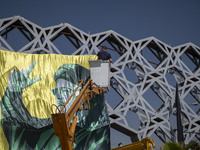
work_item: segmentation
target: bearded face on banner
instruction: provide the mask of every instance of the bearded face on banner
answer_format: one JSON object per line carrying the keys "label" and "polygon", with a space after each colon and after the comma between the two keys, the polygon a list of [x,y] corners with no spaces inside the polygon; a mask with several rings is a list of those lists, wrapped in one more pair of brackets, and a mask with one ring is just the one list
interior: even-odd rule
{"label": "bearded face on banner", "polygon": [[[59,138],[55,136],[50,115],[51,115],[51,108],[52,104],[57,105],[59,109],[68,99],[78,85],[81,79],[86,82],[88,79],[90,74],[88,64],[88,60],[95,60],[97,56],[67,56],[51,54],[46,55],[24,54],[2,51],[0,51],[0,58],[1,64],[6,64],[0,66],[1,76],[1,99],[0,104],[1,108],[0,121],[1,119],[0,133],[1,139],[0,148],[7,149],[56,149],[60,148]],[[77,114],[79,118],[75,134],[77,140],[74,144],[75,149],[87,149],[101,147],[104,149],[110,149],[109,130],[109,119],[107,113],[104,96],[100,95],[90,101],[92,108],[88,111],[82,111]],[[66,107],[63,111],[67,111],[79,93],[81,89],[79,89],[68,103]],[[91,145],[86,143],[86,141],[90,141]],[[11,59],[13,62],[7,64]],[[50,62],[55,59],[54,63]],[[24,66],[20,64],[25,64]]]}

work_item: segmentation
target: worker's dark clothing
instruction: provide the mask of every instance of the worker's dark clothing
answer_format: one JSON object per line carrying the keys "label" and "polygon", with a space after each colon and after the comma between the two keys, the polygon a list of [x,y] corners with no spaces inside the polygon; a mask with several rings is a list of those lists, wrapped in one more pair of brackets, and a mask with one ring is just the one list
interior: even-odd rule
{"label": "worker's dark clothing", "polygon": [[97,53],[98,59],[105,60],[110,60],[108,59],[112,58],[110,54],[106,51],[100,50],[102,51],[100,51]]}

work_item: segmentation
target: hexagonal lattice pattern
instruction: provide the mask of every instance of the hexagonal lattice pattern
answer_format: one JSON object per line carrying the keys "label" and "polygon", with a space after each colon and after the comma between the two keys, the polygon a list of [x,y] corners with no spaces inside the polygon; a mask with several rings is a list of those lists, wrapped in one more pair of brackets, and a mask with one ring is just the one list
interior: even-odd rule
{"label": "hexagonal lattice pattern", "polygon": [[[71,54],[76,55],[93,54],[97,54],[101,45],[105,45],[110,48],[113,59],[113,63],[111,66],[111,77],[110,75],[112,90],[117,96],[113,98],[108,94],[107,104],[111,123],[111,127],[131,137],[132,141],[148,137],[156,136],[163,142],[175,139],[177,133],[176,129],[175,114],[175,108],[173,108],[175,97],[175,88],[176,82],[179,86],[179,95],[181,103],[182,116],[182,120],[184,132],[185,144],[195,139],[199,140],[198,134],[200,130],[200,69],[200,48],[191,43],[189,43],[175,47],[170,46],[153,37],[148,38],[137,41],[132,41],[121,35],[111,30],[105,32],[89,35],[69,24],[65,23],[51,27],[43,28],[19,16],[8,18],[0,19],[0,48],[7,50],[19,52],[44,54],[45,53]],[[10,46],[16,41],[9,36],[16,29],[24,39],[21,43],[22,47],[18,48]],[[65,44],[65,48],[59,49],[60,44]],[[11,37],[21,38],[15,34]]]}

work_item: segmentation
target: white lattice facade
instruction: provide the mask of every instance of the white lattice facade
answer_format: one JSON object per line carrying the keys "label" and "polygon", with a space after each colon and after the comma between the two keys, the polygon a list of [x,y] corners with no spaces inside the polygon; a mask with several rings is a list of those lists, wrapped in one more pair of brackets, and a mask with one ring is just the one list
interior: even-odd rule
{"label": "white lattice facade", "polygon": [[[151,137],[155,135],[163,142],[176,139],[175,110],[173,107],[175,99],[175,88],[176,82],[179,86],[179,95],[181,103],[183,130],[184,128],[184,136],[186,145],[190,140],[199,140],[200,124],[200,48],[192,43],[184,44],[176,47],[172,47],[161,41],[153,37],[143,39],[136,41],[132,41],[112,30],[100,33],[90,35],[67,23],[63,23],[59,25],[43,28],[19,16],[7,18],[0,20],[0,49],[4,49],[12,51],[27,53],[51,53],[80,55],[97,54],[101,45],[104,45],[118,51],[112,51],[113,60],[110,79],[111,79],[112,94],[116,96],[116,98],[107,99],[111,127],[124,134],[131,137],[132,140],[141,139],[147,137]],[[11,45],[16,39],[11,39],[11,37],[23,38],[19,49]],[[64,49],[60,49],[59,38],[63,39],[67,41]],[[15,36],[16,31],[22,36]]]}

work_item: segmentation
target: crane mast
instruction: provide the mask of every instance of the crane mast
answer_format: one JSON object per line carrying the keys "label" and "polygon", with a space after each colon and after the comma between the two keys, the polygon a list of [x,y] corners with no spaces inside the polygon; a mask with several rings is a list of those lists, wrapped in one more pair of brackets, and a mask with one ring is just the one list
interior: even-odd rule
{"label": "crane mast", "polygon": [[[102,94],[103,90],[104,89],[100,87],[93,83],[91,79],[89,79],[86,84],[85,84],[83,80],[81,80],[79,85],[78,85],[74,91],[63,106],[62,106],[60,110],[59,110],[57,106],[57,112],[51,114],[52,118],[55,135],[59,137],[59,139],[62,150],[73,150],[73,143],[75,139],[74,134],[75,134],[75,130],[78,117],[76,115],[77,112],[82,110],[89,110],[90,108],[90,104],[89,99],[96,96],[97,95]],[[76,98],[70,107],[67,111],[68,112],[63,112],[64,109],[67,104],[71,99],[76,92],[81,86],[82,88],[79,95]],[[54,106],[56,105],[51,105]]]}
{"label": "crane mast", "polygon": [[[79,84],[65,103],[61,108],[59,111],[59,109],[56,105],[52,105],[52,106],[56,106],[57,110],[57,112],[51,114],[52,118],[55,135],[59,137],[59,139],[62,150],[73,150],[73,143],[75,139],[75,131],[76,125],[78,118],[76,115],[77,112],[82,110],[89,110],[90,108],[90,104],[89,99],[96,96],[109,91],[110,82],[109,77],[109,63],[104,61],[94,60],[96,61],[89,61],[90,65],[90,71],[91,79],[89,79],[85,85],[84,80],[80,80],[80,84]],[[155,146],[155,142],[148,137],[136,142],[123,146],[112,149],[110,150],[154,150]],[[63,111],[68,103],[74,95],[78,89],[80,89],[81,88],[80,94],[77,96],[72,104],[66,112]]]}

